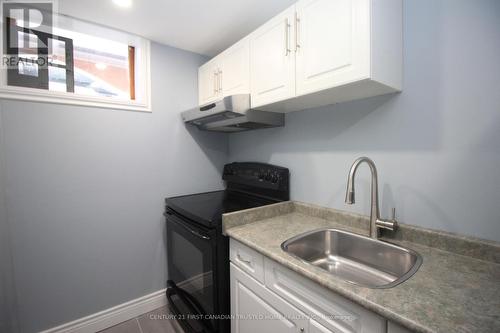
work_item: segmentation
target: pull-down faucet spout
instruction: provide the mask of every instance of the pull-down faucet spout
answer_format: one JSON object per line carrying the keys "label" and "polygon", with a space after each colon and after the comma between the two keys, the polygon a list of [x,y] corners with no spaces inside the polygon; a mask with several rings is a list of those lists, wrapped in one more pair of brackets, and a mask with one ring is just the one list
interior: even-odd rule
{"label": "pull-down faucet spout", "polygon": [[378,178],[376,166],[372,160],[366,157],[359,157],[353,164],[350,169],[348,178],[346,196],[345,200],[346,204],[355,204],[355,193],[354,180],[358,167],[364,162],[368,164],[371,172],[371,201],[370,224],[369,228],[371,238],[377,239],[378,235],[378,228],[382,228],[391,230],[395,230],[397,227],[397,222],[395,219],[395,209],[393,209],[393,215],[392,220],[384,220],[380,218],[379,204],[378,199]]}

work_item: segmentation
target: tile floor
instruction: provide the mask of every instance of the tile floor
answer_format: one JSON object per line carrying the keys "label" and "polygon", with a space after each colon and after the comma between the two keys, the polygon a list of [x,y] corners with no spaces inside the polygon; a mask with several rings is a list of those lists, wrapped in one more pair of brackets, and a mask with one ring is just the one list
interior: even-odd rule
{"label": "tile floor", "polygon": [[100,333],[184,333],[182,329],[176,321],[172,319],[168,319],[169,311],[167,307],[163,307],[145,314],[99,332]]}

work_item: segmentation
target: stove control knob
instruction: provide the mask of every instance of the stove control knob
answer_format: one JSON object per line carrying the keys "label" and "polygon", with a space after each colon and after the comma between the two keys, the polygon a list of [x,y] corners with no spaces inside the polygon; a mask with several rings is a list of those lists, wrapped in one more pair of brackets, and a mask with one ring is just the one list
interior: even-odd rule
{"label": "stove control knob", "polygon": [[272,177],[270,173],[267,173],[265,179],[267,181],[271,181]]}
{"label": "stove control knob", "polygon": [[277,183],[279,179],[277,175],[276,174],[272,176],[272,183],[276,184]]}

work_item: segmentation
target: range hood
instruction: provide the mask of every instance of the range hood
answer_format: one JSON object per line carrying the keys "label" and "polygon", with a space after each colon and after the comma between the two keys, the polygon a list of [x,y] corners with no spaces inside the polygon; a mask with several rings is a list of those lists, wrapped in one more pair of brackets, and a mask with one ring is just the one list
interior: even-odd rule
{"label": "range hood", "polygon": [[201,130],[221,132],[239,132],[249,130],[284,126],[284,114],[280,113],[260,111],[250,109],[250,94],[240,94],[225,97],[213,103],[182,112],[182,118],[184,122],[196,126]]}

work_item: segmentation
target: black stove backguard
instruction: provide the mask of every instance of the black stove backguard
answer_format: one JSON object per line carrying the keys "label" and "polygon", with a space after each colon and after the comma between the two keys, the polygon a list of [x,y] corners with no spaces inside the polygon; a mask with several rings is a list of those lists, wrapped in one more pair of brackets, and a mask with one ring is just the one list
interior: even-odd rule
{"label": "black stove backguard", "polygon": [[235,162],[224,166],[223,175],[223,180],[225,180],[227,185],[227,189],[245,192],[251,194],[269,198],[273,200],[284,201],[289,200],[289,169],[273,165],[255,162]]}
{"label": "black stove backguard", "polygon": [[[174,199],[167,199],[166,215],[167,231],[167,250],[168,266],[167,299],[171,310],[181,325],[187,333],[230,333],[229,256],[229,239],[222,235],[222,223],[200,224],[167,204]],[[255,207],[256,202],[263,205],[289,200],[289,173],[288,169],[267,164],[246,162],[228,164],[224,167],[223,178],[226,182],[226,193],[230,198],[233,194],[239,203],[237,207],[246,208],[241,202],[242,198],[248,198],[248,207]],[[190,197],[183,196],[183,202]]]}

